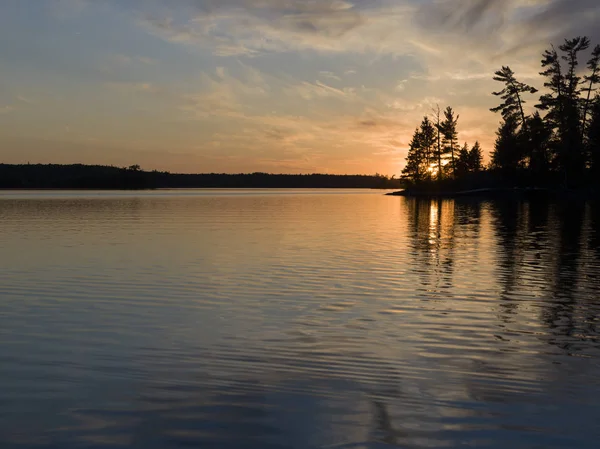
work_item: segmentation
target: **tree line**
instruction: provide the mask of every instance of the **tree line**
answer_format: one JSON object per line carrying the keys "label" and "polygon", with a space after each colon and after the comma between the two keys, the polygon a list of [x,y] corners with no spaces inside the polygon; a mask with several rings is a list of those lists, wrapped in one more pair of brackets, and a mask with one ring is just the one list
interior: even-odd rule
{"label": "tree line", "polygon": [[158,171],[145,171],[138,164],[125,167],[74,164],[70,165],[44,164],[0,164],[0,188],[12,188],[35,189],[39,188],[58,189],[145,189],[168,188],[363,188],[396,189],[401,187],[400,180],[378,174],[372,175],[346,175],[308,174],[304,175],[255,173],[225,174],[221,173],[181,174]]}
{"label": "tree line", "polygon": [[482,167],[481,148],[477,142],[470,151],[468,146],[457,147],[457,125],[459,116],[449,106],[444,112],[444,116],[441,121],[438,107],[433,122],[426,116],[411,140],[403,177],[414,183],[446,179],[460,180],[475,172],[484,171],[506,184],[554,187],[583,187],[600,181],[600,95],[597,90],[600,79],[600,45],[596,45],[589,53],[584,71],[580,69],[580,56],[590,48],[590,40],[586,36],[566,40],[557,48],[553,46],[543,52],[540,75],[543,79],[543,90],[531,113],[527,113],[526,104],[530,101],[529,97],[538,93],[538,89],[519,80],[511,67],[505,66],[495,72],[493,79],[502,84],[502,89],[493,93],[502,103],[490,110],[502,116],[488,167]]}

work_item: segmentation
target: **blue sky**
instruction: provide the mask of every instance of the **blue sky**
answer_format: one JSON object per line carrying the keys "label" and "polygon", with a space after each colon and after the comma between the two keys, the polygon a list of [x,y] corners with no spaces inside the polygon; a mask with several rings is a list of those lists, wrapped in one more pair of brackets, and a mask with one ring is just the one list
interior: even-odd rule
{"label": "blue sky", "polygon": [[4,0],[0,5],[0,162],[139,164],[144,168],[186,172],[238,172],[242,171],[362,173],[400,174],[411,134],[420,121],[436,104],[453,106],[460,115],[460,140],[472,143],[478,139],[489,152],[499,118],[487,110],[497,102],[490,92],[497,89],[490,77],[499,66],[509,64],[525,82],[542,87],[538,74],[541,51],[550,44],[581,33],[600,38],[595,26],[600,20],[600,3],[591,0],[75,0]]}

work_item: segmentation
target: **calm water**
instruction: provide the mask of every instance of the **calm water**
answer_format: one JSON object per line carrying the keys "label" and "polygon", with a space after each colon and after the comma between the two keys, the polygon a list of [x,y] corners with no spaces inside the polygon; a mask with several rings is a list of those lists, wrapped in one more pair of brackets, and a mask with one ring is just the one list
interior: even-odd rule
{"label": "calm water", "polygon": [[0,192],[0,447],[4,449],[45,448],[414,448],[446,447],[511,448],[600,448],[600,204],[570,202],[565,204],[514,202],[420,201],[384,196],[379,191],[164,191],[148,193]]}

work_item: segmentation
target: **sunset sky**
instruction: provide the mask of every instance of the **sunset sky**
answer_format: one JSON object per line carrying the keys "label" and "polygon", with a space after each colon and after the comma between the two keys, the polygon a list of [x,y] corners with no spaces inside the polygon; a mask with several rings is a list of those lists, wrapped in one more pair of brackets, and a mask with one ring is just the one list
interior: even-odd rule
{"label": "sunset sky", "polygon": [[499,87],[490,77],[502,65],[510,65],[521,80],[540,88],[539,63],[543,49],[568,37],[585,34],[600,43],[600,2],[593,0],[1,0],[0,9],[0,162],[138,164],[147,169],[162,169],[177,172],[307,172],[400,174],[412,132],[434,105],[453,106],[459,114],[459,141],[481,141],[485,153],[491,149],[499,117],[488,111],[498,100],[489,93]]}

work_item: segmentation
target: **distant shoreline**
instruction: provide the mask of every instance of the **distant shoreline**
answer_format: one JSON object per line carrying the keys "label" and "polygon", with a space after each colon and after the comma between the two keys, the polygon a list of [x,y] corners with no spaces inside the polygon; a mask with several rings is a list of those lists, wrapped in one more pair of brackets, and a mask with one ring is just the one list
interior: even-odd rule
{"label": "distant shoreline", "polygon": [[368,175],[299,174],[242,173],[237,174],[215,173],[185,174],[143,170],[137,165],[124,168],[109,166],[74,164],[70,165],[48,164],[0,164],[0,189],[7,190],[144,190],[167,189],[212,188],[229,188],[298,189],[302,188],[319,189],[374,189],[389,190],[402,188],[403,184],[401,180],[378,174]]}

